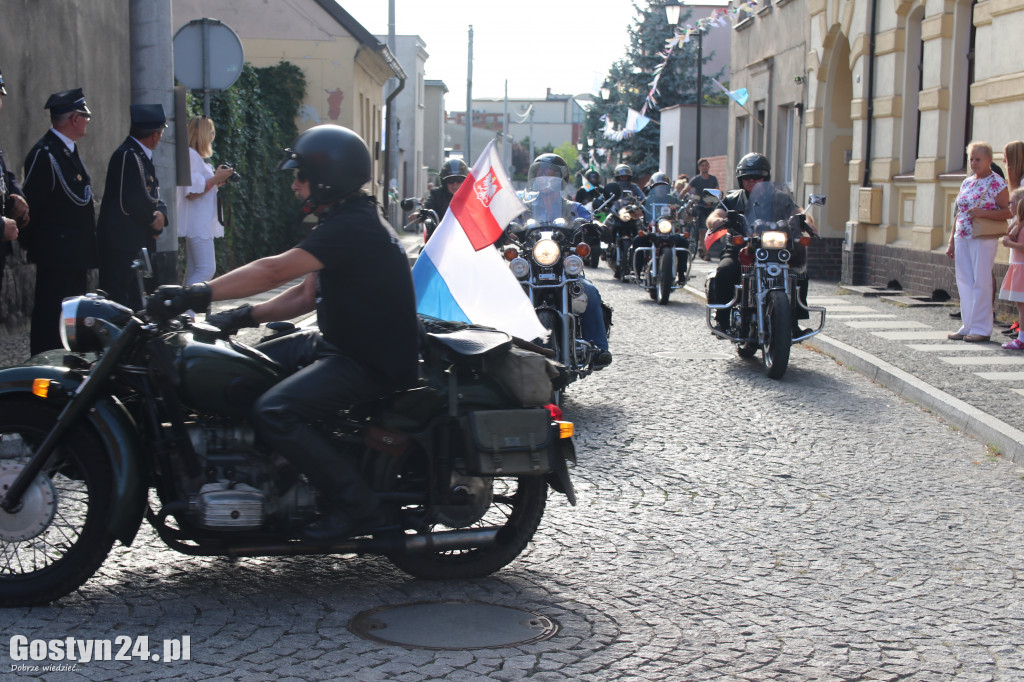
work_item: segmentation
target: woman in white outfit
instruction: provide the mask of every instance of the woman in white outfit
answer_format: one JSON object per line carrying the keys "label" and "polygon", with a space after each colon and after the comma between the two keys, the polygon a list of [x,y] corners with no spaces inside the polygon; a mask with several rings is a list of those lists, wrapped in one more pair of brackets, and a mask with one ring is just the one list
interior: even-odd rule
{"label": "woman in white outfit", "polygon": [[957,208],[956,221],[948,243],[947,255],[954,259],[957,285],[961,303],[962,325],[958,331],[948,335],[947,339],[974,342],[990,341],[993,327],[993,286],[992,269],[998,245],[998,235],[983,237],[974,234],[974,218],[1001,220],[1009,218],[1007,185],[992,169],[993,154],[991,146],[984,142],[973,142],[966,148],[971,174],[963,182],[956,201]]}
{"label": "woman in white outfit", "polygon": [[213,279],[216,269],[214,239],[223,236],[224,229],[217,216],[217,190],[235,171],[223,165],[216,169],[207,161],[212,155],[212,145],[215,135],[215,128],[212,120],[204,116],[196,116],[190,120],[187,127],[189,150],[191,186],[178,188],[178,236],[186,239],[186,271],[184,284],[189,285]]}

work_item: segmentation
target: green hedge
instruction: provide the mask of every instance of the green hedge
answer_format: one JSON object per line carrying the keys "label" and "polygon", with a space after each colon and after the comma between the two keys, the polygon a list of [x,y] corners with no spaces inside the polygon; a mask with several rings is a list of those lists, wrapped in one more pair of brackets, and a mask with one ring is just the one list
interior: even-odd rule
{"label": "green hedge", "polygon": [[[279,253],[295,245],[303,234],[297,211],[299,204],[290,189],[292,174],[275,170],[284,148],[290,146],[297,134],[295,118],[306,92],[306,81],[300,68],[286,61],[272,67],[256,68],[246,63],[239,78],[232,87],[211,97],[210,115],[216,127],[212,164],[229,163],[235,167],[242,179],[222,186],[218,192],[226,237],[216,240],[218,275],[262,257]],[[203,114],[201,97],[189,93],[187,106],[189,117]],[[179,251],[179,262],[183,267],[184,252],[183,247]]]}

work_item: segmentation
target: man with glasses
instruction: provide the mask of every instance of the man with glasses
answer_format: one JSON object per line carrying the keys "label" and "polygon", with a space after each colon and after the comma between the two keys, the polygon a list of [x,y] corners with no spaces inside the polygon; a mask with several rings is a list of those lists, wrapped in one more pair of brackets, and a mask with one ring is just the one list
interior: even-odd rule
{"label": "man with glasses", "polygon": [[80,157],[77,142],[86,135],[91,115],[80,87],[51,95],[44,106],[50,113],[51,127],[32,148],[25,159],[25,195],[32,209],[33,220],[31,226],[22,232],[20,239],[30,261],[36,264],[35,298],[31,321],[30,347],[32,355],[61,346],[58,321],[63,298],[87,293],[87,271],[97,265],[95,233],[95,210],[90,176]]}
{"label": "man with glasses", "polygon": [[615,167],[614,173],[615,180],[621,189],[631,191],[636,199],[642,203],[647,195],[633,181],[633,174],[630,166],[626,164],[620,164]]}
{"label": "man with glasses", "polygon": [[[437,214],[439,223],[443,219],[453,197],[469,173],[469,168],[462,159],[449,159],[444,162],[439,173],[440,187],[429,191],[429,195],[422,208],[432,210]],[[426,240],[430,238],[437,225],[428,224]]]}
{"label": "man with glasses", "polygon": [[134,104],[130,106],[131,124],[129,135],[113,154],[108,165],[104,195],[98,220],[99,254],[99,285],[113,300],[137,310],[142,304],[138,288],[133,279],[131,264],[143,247],[155,253],[156,239],[167,225],[167,208],[159,193],[159,184],[152,159],[153,152],[159,143],[167,124],[162,104]]}

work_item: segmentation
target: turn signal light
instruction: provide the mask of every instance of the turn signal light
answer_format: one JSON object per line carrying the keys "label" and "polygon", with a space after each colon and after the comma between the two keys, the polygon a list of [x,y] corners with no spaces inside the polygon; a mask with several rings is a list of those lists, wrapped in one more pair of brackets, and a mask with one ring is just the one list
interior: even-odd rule
{"label": "turn signal light", "polygon": [[44,399],[48,397],[48,394],[51,383],[51,379],[44,379],[40,378],[38,379],[34,379],[32,385],[32,394]]}
{"label": "turn signal light", "polygon": [[519,256],[518,250],[514,247],[507,247],[503,253],[505,260],[509,261],[513,260]]}
{"label": "turn signal light", "polygon": [[806,246],[810,245],[811,241],[810,237],[806,235],[802,235],[798,241],[800,245]]}
{"label": "turn signal light", "polygon": [[572,438],[574,434],[574,423],[566,421],[557,421],[559,428],[559,438],[561,439]]}
{"label": "turn signal light", "polygon": [[732,245],[744,245],[744,237],[739,235],[734,235],[731,239]]}
{"label": "turn signal light", "polygon": [[646,236],[646,231],[642,229],[640,229],[637,234],[638,234],[639,237],[643,237]]}
{"label": "turn signal light", "polygon": [[585,258],[590,255],[591,251],[591,247],[587,243],[583,242],[576,246],[575,252],[579,257]]}

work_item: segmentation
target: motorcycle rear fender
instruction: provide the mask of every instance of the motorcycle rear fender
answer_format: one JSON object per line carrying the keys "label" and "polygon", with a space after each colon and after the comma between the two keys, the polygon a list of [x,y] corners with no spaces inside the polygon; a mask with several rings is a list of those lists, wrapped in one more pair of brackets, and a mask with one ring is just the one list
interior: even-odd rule
{"label": "motorcycle rear fender", "polygon": [[[147,478],[141,453],[142,448],[134,421],[121,403],[114,398],[104,397],[97,401],[88,414],[88,423],[100,440],[109,460],[113,474],[113,498],[112,512],[108,529],[124,546],[130,546],[141,524],[147,500]],[[0,370],[0,398],[22,394],[39,401],[62,401],[64,396],[41,399],[32,394],[33,380],[48,379],[59,384],[64,395],[74,392],[82,382],[83,378],[59,367],[43,366],[21,366]]]}

